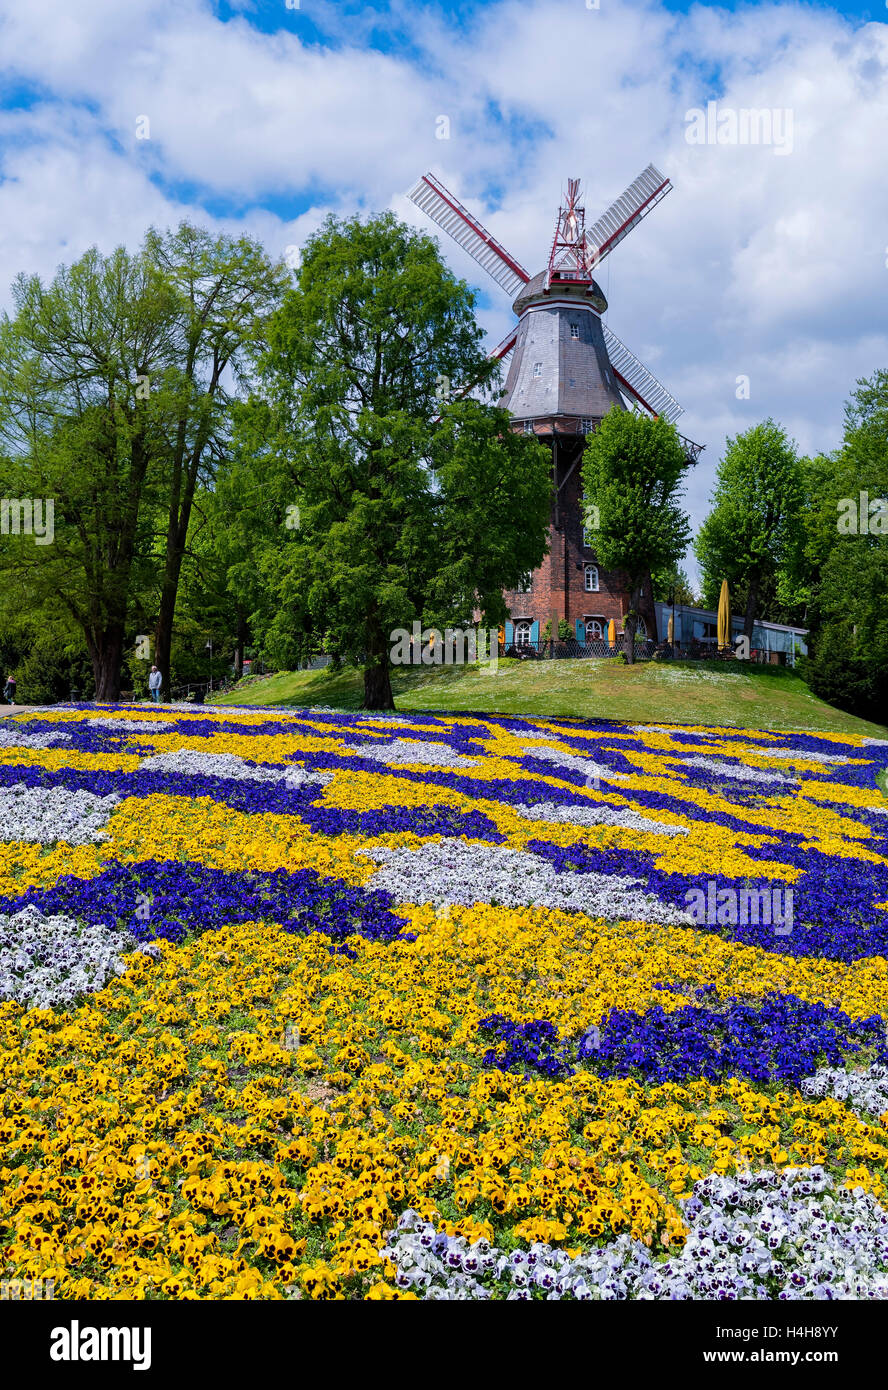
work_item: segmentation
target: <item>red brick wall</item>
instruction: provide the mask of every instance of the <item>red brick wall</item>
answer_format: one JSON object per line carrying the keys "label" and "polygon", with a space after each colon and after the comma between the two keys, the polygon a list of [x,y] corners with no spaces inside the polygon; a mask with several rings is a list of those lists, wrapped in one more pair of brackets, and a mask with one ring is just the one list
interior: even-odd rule
{"label": "red brick wall", "polygon": [[[513,619],[526,618],[539,621],[541,636],[547,622],[555,618],[554,636],[557,632],[557,621],[566,618],[574,628],[577,617],[584,620],[587,615],[601,616],[606,621],[615,618],[618,632],[622,631],[622,620],[629,607],[629,594],[623,573],[604,571],[599,564],[599,591],[587,592],[584,586],[584,567],[586,563],[597,563],[594,548],[583,547],[582,484],[580,466],[581,442],[558,439],[558,477],[561,485],[556,502],[554,495],[549,534],[549,553],[532,576],[532,589],[528,595],[506,590],[504,597]],[[650,637],[656,638],[655,614],[649,577],[645,582],[640,608]],[[588,538],[594,542],[594,531]]]}

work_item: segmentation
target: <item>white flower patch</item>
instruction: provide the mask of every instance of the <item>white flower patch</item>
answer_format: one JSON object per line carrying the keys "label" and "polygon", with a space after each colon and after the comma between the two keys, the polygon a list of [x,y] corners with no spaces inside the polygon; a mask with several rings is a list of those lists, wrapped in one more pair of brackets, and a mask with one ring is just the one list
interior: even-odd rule
{"label": "white flower patch", "polygon": [[446,744],[434,742],[423,742],[397,739],[387,743],[377,743],[359,747],[355,750],[361,757],[371,759],[389,766],[408,764],[441,767],[474,767],[479,762],[478,758],[458,754]]}
{"label": "white flower patch", "polygon": [[712,771],[730,779],[753,782],[779,782],[793,785],[799,780],[789,777],[779,771],[735,766],[713,758],[693,756],[677,760],[684,766]]}
{"label": "white flower patch", "polygon": [[0,840],[37,842],[51,844],[60,841],[74,845],[101,842],[109,837],[104,828],[113,809],[120,799],[116,794],[100,797],[84,790],[70,791],[63,788],[29,787],[21,782],[0,790]]}
{"label": "white flower patch", "polygon": [[594,873],[558,872],[546,861],[526,851],[475,845],[451,838],[444,843],[428,843],[418,850],[376,847],[356,852],[382,865],[365,886],[388,891],[399,903],[472,906],[477,903],[493,903],[508,907],[536,906],[584,913],[592,917],[653,922],[691,924],[690,915],[641,890],[641,880]]}
{"label": "white flower patch", "polygon": [[743,754],[758,756],[789,761],[812,761],[828,765],[837,765],[851,763],[855,761],[847,756],[816,751],[804,751],[788,749],[781,747],[756,746],[742,749]]}
{"label": "white flower patch", "polygon": [[148,733],[163,732],[169,733],[171,724],[175,721],[155,718],[135,719],[111,717],[105,718],[93,718],[88,721],[90,726],[95,726],[101,730],[107,729],[128,732]]}
{"label": "white flower patch", "polygon": [[284,782],[289,786],[299,786],[307,783],[324,784],[332,780],[333,773],[307,771],[303,768],[291,765],[286,767],[254,766],[241,757],[226,753],[211,753],[188,749],[177,749],[146,757],[139,764],[140,770],[146,770],[238,780],[269,782]]}
{"label": "white flower patch", "polygon": [[888,1294],[888,1213],[868,1192],[839,1188],[821,1166],[737,1174],[736,1179],[714,1175],[696,1182],[692,1198],[679,1200],[690,1232],[683,1248],[663,1261],[654,1258],[645,1245],[625,1234],[601,1247],[573,1255],[544,1243],[533,1243],[528,1250],[503,1251],[482,1238],[470,1246],[464,1237],[447,1236],[411,1209],[402,1214],[382,1253],[396,1266],[396,1285],[430,1301],[565,1299],[570,1300],[772,1300],[885,1299]]}
{"label": "white flower patch", "polygon": [[583,826],[608,825],[663,835],[686,835],[690,833],[689,828],[650,819],[629,808],[620,808],[601,803],[591,803],[587,806],[564,805],[552,802],[539,802],[531,805],[516,804],[513,808],[519,816],[530,820],[573,824]]}
{"label": "white flower patch", "polygon": [[868,737],[864,737],[862,740],[863,745],[865,746],[888,747],[888,740]]}
{"label": "white flower patch", "polygon": [[630,731],[637,733],[646,733],[651,732],[672,735],[679,733],[683,736],[689,735],[692,737],[704,740],[710,740],[717,736],[712,734],[689,730],[680,726],[654,725],[629,725]]}
{"label": "white flower patch", "polygon": [[618,773],[606,766],[598,764],[593,759],[547,747],[526,746],[521,749],[522,754],[555,764],[562,767],[580,772],[599,781],[618,782],[625,781],[633,774]]}
{"label": "white flower patch", "polygon": [[852,1071],[832,1068],[819,1068],[813,1076],[802,1079],[800,1089],[804,1095],[818,1099],[829,1096],[846,1103],[853,1109],[878,1118],[888,1111],[888,1069],[885,1065],[876,1063],[866,1068]]}
{"label": "white flower patch", "polygon": [[27,1008],[65,1008],[84,993],[101,990],[111,979],[125,972],[124,952],[136,946],[132,937],[103,925],[84,926],[63,915],[45,916],[31,905],[12,915],[0,914],[0,1001],[14,1000]]}
{"label": "white flower patch", "polygon": [[46,748],[71,742],[71,735],[60,731],[32,734],[16,732],[16,724],[0,725],[0,747],[17,747]]}

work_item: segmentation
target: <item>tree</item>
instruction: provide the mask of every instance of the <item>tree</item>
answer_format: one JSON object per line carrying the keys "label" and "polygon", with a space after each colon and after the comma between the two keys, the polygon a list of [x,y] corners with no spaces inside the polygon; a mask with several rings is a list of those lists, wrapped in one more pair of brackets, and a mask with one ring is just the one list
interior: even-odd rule
{"label": "tree", "polygon": [[[4,449],[3,496],[16,502],[20,534],[10,536],[1,561],[5,579],[27,611],[45,610],[51,622],[62,612],[81,629],[92,665],[97,701],[118,699],[132,588],[146,581],[152,540],[145,509],[165,444],[162,396],[143,389],[150,380],[161,380],[168,361],[176,305],[168,283],[145,250],[133,256],[120,247],[106,259],[94,247],[45,287],[36,276],[18,278],[13,287],[14,315],[0,322],[0,448]],[[32,521],[39,502],[41,537]]]}
{"label": "tree", "polygon": [[796,449],[781,427],[769,419],[727,442],[726,453],[718,468],[712,508],[699,533],[695,547],[702,574],[704,598],[709,606],[715,606],[722,580],[726,578],[732,592],[741,597],[745,604],[744,634],[751,639],[763,592],[775,593],[779,574],[798,536],[803,495],[802,472]]}
{"label": "tree", "polygon": [[537,567],[545,553],[550,491],[548,454],[534,439],[511,431],[508,414],[480,400],[455,398],[462,389],[490,375],[472,312],[473,295],[445,266],[435,243],[386,214],[365,221],[329,219],[304,249],[298,282],[268,326],[266,349],[255,357],[256,388],[247,406],[236,411],[238,454],[231,472],[258,478],[275,494],[276,540],[266,539],[257,561],[274,595],[276,638],[324,640],[335,656],[364,663],[364,705],[369,708],[393,708],[389,670],[392,633],[414,621],[469,622],[478,609],[494,624],[505,617],[502,589],[515,586],[524,572]]}
{"label": "tree", "polygon": [[674,592],[674,599],[677,604],[685,606],[697,606],[698,597],[685,570],[676,564],[658,569],[652,573],[652,596],[656,602],[669,602]]}
{"label": "tree", "polygon": [[832,458],[811,461],[806,474],[806,494],[801,561],[792,577],[804,585],[810,607],[809,655],[802,670],[817,695],[855,713],[884,721],[888,683],[888,379],[888,371],[879,370],[869,379],[860,380],[846,407],[843,445]]}
{"label": "tree", "polygon": [[613,407],[587,442],[582,465],[584,495],[599,508],[599,528],[596,534],[596,556],[604,568],[624,572],[631,597],[624,621],[624,649],[628,663],[633,664],[639,600],[644,579],[653,572],[676,566],[690,539],[689,521],[678,503],[687,457],[673,426],[662,418],[652,419]]}
{"label": "tree", "polygon": [[178,308],[172,356],[163,384],[164,400],[170,423],[164,474],[166,520],[160,597],[155,633],[155,661],[162,673],[164,697],[169,697],[170,658],[177,599],[196,490],[212,482],[215,465],[225,449],[230,420],[231,395],[227,382],[240,379],[247,346],[259,331],[266,316],[279,301],[289,276],[281,265],[272,263],[259,245],[245,237],[216,236],[183,222],[174,234],[149,233],[146,246],[175,292]]}

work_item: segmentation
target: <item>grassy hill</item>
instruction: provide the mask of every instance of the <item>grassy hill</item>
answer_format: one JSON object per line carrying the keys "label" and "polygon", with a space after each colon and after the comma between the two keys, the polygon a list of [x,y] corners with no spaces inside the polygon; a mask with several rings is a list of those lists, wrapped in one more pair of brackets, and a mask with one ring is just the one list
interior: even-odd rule
{"label": "grassy hill", "polygon": [[[398,711],[494,713],[512,715],[615,719],[636,722],[705,724],[852,733],[886,738],[888,728],[849,715],[820,701],[792,670],[768,666],[716,666],[693,662],[641,663],[632,668],[607,660],[520,661],[501,659],[495,673],[483,666],[400,668],[391,673]],[[354,667],[331,675],[326,671],[281,673],[267,678],[250,678],[236,690],[212,701],[217,704],[304,707],[323,705],[343,709],[359,709],[363,692],[362,673]]]}

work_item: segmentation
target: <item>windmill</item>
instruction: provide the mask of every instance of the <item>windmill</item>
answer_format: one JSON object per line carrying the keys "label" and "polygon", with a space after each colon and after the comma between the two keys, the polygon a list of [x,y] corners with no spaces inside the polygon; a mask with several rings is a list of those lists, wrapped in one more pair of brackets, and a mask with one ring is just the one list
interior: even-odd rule
{"label": "windmill", "polygon": [[[517,643],[538,641],[541,621],[551,620],[553,633],[561,617],[574,623],[578,641],[602,638],[602,656],[609,653],[604,637],[609,620],[622,618],[629,601],[622,576],[601,574],[582,521],[581,460],[585,440],[611,408],[631,406],[674,423],[683,410],[676,400],[601,319],[608,302],[592,275],[601,262],[671,191],[672,184],[651,163],[588,229],[578,179],[569,179],[545,268],[532,276],[431,172],[422,176],[407,197],[455,240],[513,300],[517,324],[489,356],[509,364],[501,404],[512,415],[513,425],[549,444],[552,451],[553,505],[548,559],[523,588],[506,595],[516,622],[507,624]],[[643,607],[647,632],[657,632],[650,584]],[[694,463],[704,447],[680,436],[689,464]]]}
{"label": "windmill", "polygon": [[[534,433],[585,434],[614,403],[621,407],[626,399],[650,414],[676,421],[683,408],[601,319],[608,303],[591,272],[670,192],[673,184],[650,164],[588,230],[578,180],[568,179],[566,203],[560,208],[546,269],[532,277],[432,173],[424,174],[407,196],[484,268],[501,288],[513,296],[518,324],[489,356],[497,361],[511,358],[502,404],[518,421],[531,422]],[[691,463],[705,447],[682,439]],[[574,341],[578,347],[563,349]]]}

